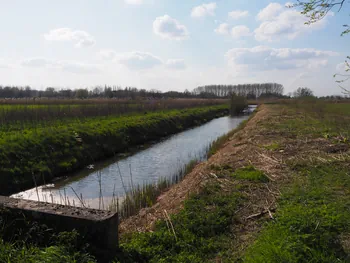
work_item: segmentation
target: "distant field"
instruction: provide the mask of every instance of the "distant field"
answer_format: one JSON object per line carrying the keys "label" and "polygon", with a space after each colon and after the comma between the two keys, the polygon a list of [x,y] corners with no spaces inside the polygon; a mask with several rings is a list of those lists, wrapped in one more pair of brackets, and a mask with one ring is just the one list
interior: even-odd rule
{"label": "distant field", "polygon": [[20,100],[0,100],[0,121],[1,129],[11,130],[12,128],[17,129],[47,125],[52,121],[56,122],[70,119],[74,121],[81,121],[86,118],[97,117],[118,116],[133,113],[142,113],[159,111],[163,110],[193,108],[196,107],[218,105],[228,103],[228,101],[223,99],[160,99],[128,100],[104,99],[68,100],[70,99],[52,100],[47,99],[39,100]]}

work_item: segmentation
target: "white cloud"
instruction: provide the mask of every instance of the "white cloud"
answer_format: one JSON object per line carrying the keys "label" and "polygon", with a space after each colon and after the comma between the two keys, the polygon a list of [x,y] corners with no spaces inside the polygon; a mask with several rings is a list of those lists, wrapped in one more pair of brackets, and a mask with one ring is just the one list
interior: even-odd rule
{"label": "white cloud", "polygon": [[114,50],[110,49],[102,49],[104,50],[100,50],[97,54],[99,58],[103,60],[107,60],[111,61],[115,59],[116,59],[117,55],[117,54]]}
{"label": "white cloud", "polygon": [[153,23],[153,33],[165,39],[176,40],[183,40],[189,37],[189,33],[186,27],[178,22],[177,20],[172,18],[168,15],[163,15],[165,16],[157,17],[156,19]]}
{"label": "white cloud", "polygon": [[235,27],[230,28],[229,24],[225,23],[221,23],[214,31],[218,34],[225,35],[229,35],[233,37],[234,39],[238,39],[242,37],[244,37],[251,36],[252,34],[250,30],[247,26],[243,25],[233,26]]}
{"label": "white cloud", "polygon": [[310,32],[314,30],[320,29],[324,27],[327,23],[329,17],[334,15],[330,12],[324,19],[316,23],[309,25],[305,25],[307,18],[298,11],[286,8],[278,3],[270,3],[269,5],[259,12],[256,19],[262,22],[258,28],[254,31],[256,40],[261,41],[274,41],[286,38],[291,40],[302,34]]}
{"label": "white cloud", "polygon": [[229,34],[230,28],[229,24],[225,23],[223,23],[219,25],[214,31],[218,34],[226,35]]}
{"label": "white cloud", "polygon": [[235,10],[230,12],[229,12],[228,16],[233,19],[237,20],[248,16],[249,14],[249,12],[247,11]]}
{"label": "white cloud", "polygon": [[158,57],[157,57],[150,53],[144,52],[135,51],[133,52],[125,53],[117,55],[117,62],[133,70],[140,70],[149,69],[163,64],[163,61]]}
{"label": "white cloud", "polygon": [[183,59],[169,59],[166,63],[166,67],[172,69],[185,69],[186,67],[185,60]]}
{"label": "white cloud", "polygon": [[270,4],[260,11],[257,16],[257,20],[261,21],[272,20],[278,16],[283,9],[283,7],[281,4],[277,3],[270,3]]}
{"label": "white cloud", "polygon": [[84,63],[73,61],[57,61],[44,58],[29,58],[22,61],[21,64],[23,67],[38,68],[42,68],[57,69],[59,70],[77,74],[88,74],[99,73],[100,71],[100,66],[98,65]]}
{"label": "white cloud", "polygon": [[250,48],[235,48],[228,51],[225,56],[230,66],[234,67],[238,70],[255,70],[260,71],[281,70],[298,69],[296,68],[313,69],[326,66],[329,58],[330,57],[338,55],[338,53],[330,51],[325,51],[313,49],[302,49],[280,48],[273,48],[261,46]]}
{"label": "white cloud", "polygon": [[109,49],[103,49],[105,50],[100,50],[97,54],[99,58],[107,61],[111,61],[124,66],[131,70],[142,70],[151,69],[155,67],[162,66],[169,69],[186,69],[185,59],[169,59],[165,62],[159,57],[147,52],[143,52],[137,51],[122,53],[118,53],[113,50]]}
{"label": "white cloud", "polygon": [[74,42],[76,47],[80,48],[85,47],[89,47],[94,46],[96,42],[94,38],[88,33],[84,31],[78,30],[73,30],[69,28],[58,28],[56,29],[50,30],[50,32],[49,33],[44,35],[44,38],[48,41],[59,41]]}
{"label": "white cloud", "polygon": [[192,9],[191,16],[195,18],[198,18],[208,16],[213,16],[215,15],[215,11],[217,7],[217,4],[214,2],[210,2],[212,3],[203,4],[199,6],[197,6]]}
{"label": "white cloud", "polygon": [[143,0],[124,0],[125,3],[132,5],[139,5],[143,4]]}
{"label": "white cloud", "polygon": [[64,71],[77,74],[91,74],[100,73],[101,71],[101,69],[99,65],[92,64],[88,64],[74,61],[60,61],[59,63],[58,61],[59,68],[63,71]]}
{"label": "white cloud", "polygon": [[11,66],[11,65],[8,60],[7,60],[0,58],[0,68],[10,68]]}
{"label": "white cloud", "polygon": [[236,39],[238,39],[242,37],[251,36],[251,34],[250,30],[247,26],[241,25],[237,26],[236,26],[231,29],[231,36]]}
{"label": "white cloud", "polygon": [[43,58],[38,57],[36,58],[32,58],[24,59],[21,63],[22,66],[36,68],[51,67],[55,67],[53,66],[57,65],[57,62]]}

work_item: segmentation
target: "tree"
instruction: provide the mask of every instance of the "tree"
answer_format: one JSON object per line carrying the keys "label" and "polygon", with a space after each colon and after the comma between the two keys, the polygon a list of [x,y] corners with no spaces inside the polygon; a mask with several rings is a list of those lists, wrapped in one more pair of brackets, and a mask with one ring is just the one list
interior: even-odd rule
{"label": "tree", "polygon": [[230,114],[233,115],[238,114],[244,111],[248,106],[248,104],[246,98],[243,96],[236,95],[234,92],[231,96],[230,101]]}
{"label": "tree", "polygon": [[[305,1],[299,0],[294,4],[289,7],[302,7],[302,14],[306,16],[309,20],[305,23],[311,25],[309,24],[315,23],[324,18],[330,11],[334,9],[339,12],[343,8],[345,4],[350,2],[347,0],[309,0]],[[336,80],[337,83],[342,83],[350,79],[350,66],[348,61],[345,61],[345,74],[335,74],[334,77],[341,78]],[[342,26],[345,28],[340,35],[343,36],[350,33],[350,25],[347,24]],[[350,90],[347,89],[340,85],[340,86],[344,93],[350,94]],[[346,59],[350,59],[349,55]]]}
{"label": "tree", "polygon": [[312,90],[306,87],[299,87],[294,93],[294,97],[299,98],[309,97],[313,97],[314,95]]}

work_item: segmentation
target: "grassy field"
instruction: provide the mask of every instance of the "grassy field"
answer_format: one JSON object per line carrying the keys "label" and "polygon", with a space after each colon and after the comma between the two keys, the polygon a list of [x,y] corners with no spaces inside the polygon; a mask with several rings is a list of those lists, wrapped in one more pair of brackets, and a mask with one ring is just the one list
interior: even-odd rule
{"label": "grassy field", "polygon": [[119,116],[121,115],[160,111],[175,109],[181,109],[224,104],[228,103],[228,100],[222,99],[143,99],[136,100],[116,99],[87,99],[83,100],[73,99],[49,99],[29,100],[20,99],[18,100],[0,100],[0,120],[1,128],[9,130],[19,128],[19,129],[55,125],[57,121],[64,122],[70,121],[75,122],[78,118],[80,121],[94,117]]}

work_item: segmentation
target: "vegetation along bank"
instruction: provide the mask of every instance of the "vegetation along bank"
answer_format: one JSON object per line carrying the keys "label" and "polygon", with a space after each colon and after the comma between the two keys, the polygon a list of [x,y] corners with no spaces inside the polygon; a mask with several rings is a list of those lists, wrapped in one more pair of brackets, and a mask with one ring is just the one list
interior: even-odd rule
{"label": "vegetation along bank", "polygon": [[34,125],[26,124],[24,129],[20,123],[3,126],[0,130],[0,194],[4,195],[16,192],[25,188],[29,188],[41,183],[50,181],[53,177],[65,175],[94,162],[101,159],[113,156],[119,153],[126,151],[129,147],[145,143],[172,134],[208,121],[214,118],[229,114],[228,105],[219,105],[177,110],[169,110],[156,112],[115,116],[95,117],[80,119],[67,119]]}
{"label": "vegetation along bank", "polygon": [[159,202],[152,207],[141,210],[138,215],[123,221],[120,226],[122,251],[117,258],[121,262],[350,262],[350,179],[349,175],[350,167],[350,128],[349,124],[350,104],[333,104],[320,101],[306,102],[302,101],[281,105],[262,105],[254,116],[239,130],[227,137],[225,142],[221,141],[222,147],[206,162],[199,165],[178,184],[159,197]]}
{"label": "vegetation along bank", "polygon": [[292,101],[287,104],[261,105],[253,116],[234,132],[218,140],[211,152],[212,156],[207,161],[197,165],[183,180],[159,196],[157,203],[151,207],[143,209],[136,215],[122,221],[119,227],[121,236],[120,247],[109,259],[96,257],[92,247],[85,244],[76,232],[53,234],[43,226],[17,219],[16,224],[23,222],[21,227],[12,227],[14,222],[6,222],[6,212],[0,213],[3,228],[0,232],[0,262],[194,262],[349,262],[350,256],[350,143],[350,103],[338,104],[315,100],[313,101]]}

